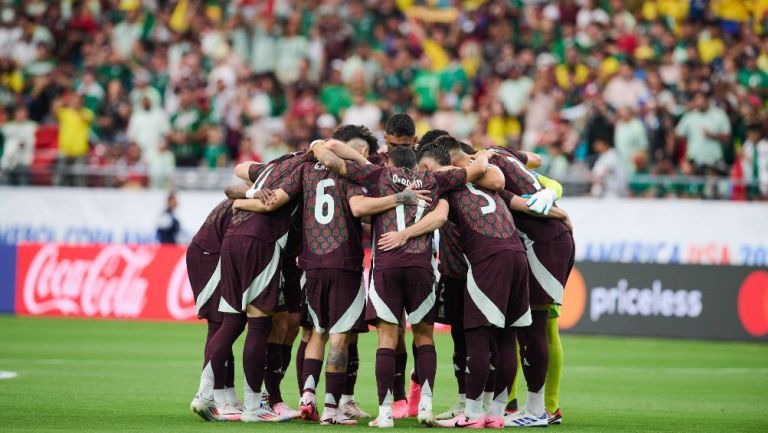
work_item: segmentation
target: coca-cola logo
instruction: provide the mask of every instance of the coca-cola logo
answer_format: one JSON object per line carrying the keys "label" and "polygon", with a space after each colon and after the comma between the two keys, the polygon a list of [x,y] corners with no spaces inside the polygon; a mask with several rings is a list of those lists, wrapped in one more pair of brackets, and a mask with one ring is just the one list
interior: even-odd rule
{"label": "coca-cola logo", "polygon": [[187,272],[185,256],[183,254],[178,261],[171,275],[166,293],[166,302],[168,311],[172,318],[179,320],[185,320],[195,317],[196,313],[195,300],[188,277]]}
{"label": "coca-cola logo", "polygon": [[31,314],[42,314],[59,312],[68,315],[100,316],[105,317],[138,317],[145,306],[148,281],[140,275],[156,256],[156,250],[152,247],[140,247],[133,249],[123,245],[110,245],[103,247],[93,259],[76,259],[60,258],[60,247],[55,244],[47,244],[42,247],[34,257],[24,280],[23,299],[25,309]]}

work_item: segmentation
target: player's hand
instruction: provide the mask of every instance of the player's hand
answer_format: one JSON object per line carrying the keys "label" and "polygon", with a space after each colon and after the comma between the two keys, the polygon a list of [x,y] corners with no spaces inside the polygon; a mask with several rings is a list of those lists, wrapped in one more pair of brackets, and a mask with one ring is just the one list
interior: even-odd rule
{"label": "player's hand", "polygon": [[232,212],[233,214],[237,214],[238,212],[242,207],[242,205],[245,199],[235,199],[232,205]]}
{"label": "player's hand", "polygon": [[547,189],[542,189],[534,194],[528,199],[527,204],[530,210],[541,215],[547,215],[555,201],[556,197],[556,193],[554,191]]}
{"label": "player's hand", "polygon": [[413,189],[413,183],[404,190],[396,194],[396,201],[398,204],[411,205],[418,205],[420,200],[424,200],[428,204],[432,203],[432,198],[430,196],[430,190],[419,190]]}
{"label": "player's hand", "polygon": [[406,244],[409,238],[405,231],[393,231],[383,234],[377,244],[379,248],[383,251],[389,251],[401,247]]}
{"label": "player's hand", "polygon": [[261,189],[254,194],[254,198],[259,200],[266,205],[270,205],[276,202],[277,198],[275,194],[272,190],[268,189]]}

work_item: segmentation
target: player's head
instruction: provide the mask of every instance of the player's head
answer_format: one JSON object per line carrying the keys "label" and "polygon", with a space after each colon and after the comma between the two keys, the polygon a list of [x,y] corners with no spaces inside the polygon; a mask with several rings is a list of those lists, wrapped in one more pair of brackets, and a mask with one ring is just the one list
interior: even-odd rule
{"label": "player's head", "polygon": [[362,139],[356,138],[345,143],[363,156],[363,157],[367,159],[370,153],[368,143]]}
{"label": "player's head", "polygon": [[440,168],[446,166],[451,165],[451,159],[446,149],[439,145],[434,141],[419,147],[417,158],[419,169],[425,171],[435,171]]}
{"label": "player's head", "polygon": [[378,143],[376,138],[368,128],[362,125],[342,125],[333,133],[332,138],[345,142],[349,142],[355,139],[359,139],[365,141],[368,146],[368,150],[369,154],[375,153],[378,147]]}
{"label": "player's head", "polygon": [[465,154],[472,155],[476,153],[477,152],[472,146],[467,143],[463,142],[461,142],[461,147]]}
{"label": "player's head", "polygon": [[404,113],[392,115],[388,120],[385,127],[385,141],[389,150],[398,147],[405,147],[412,148],[416,142],[415,129],[415,124],[412,118],[408,115]]}
{"label": "player's head", "polygon": [[434,129],[425,133],[420,139],[418,145],[420,147],[426,144],[430,143],[439,137],[446,135],[451,135],[447,131],[440,129]]}
{"label": "player's head", "polygon": [[389,152],[389,164],[398,168],[406,168],[412,170],[416,168],[416,155],[413,149],[403,146],[399,146],[391,149]]}
{"label": "player's head", "polygon": [[443,148],[448,154],[453,165],[464,166],[468,156],[464,151],[462,143],[453,137],[449,136],[440,136],[432,142],[434,144]]}

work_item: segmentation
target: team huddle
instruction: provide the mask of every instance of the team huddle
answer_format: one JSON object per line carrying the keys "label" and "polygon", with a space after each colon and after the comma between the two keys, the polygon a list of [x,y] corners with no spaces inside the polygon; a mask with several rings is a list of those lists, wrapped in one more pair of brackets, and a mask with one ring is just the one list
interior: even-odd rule
{"label": "team huddle", "polygon": [[[558,399],[562,354],[556,322],[566,280],[573,264],[574,246],[569,216],[554,203],[561,193],[560,184],[532,171],[541,161],[533,154],[498,148],[478,152],[441,130],[428,131],[417,143],[413,119],[397,113],[385,125],[386,148],[377,152],[377,139],[365,126],[341,125],[330,139],[313,141],[308,151],[292,153],[267,163],[239,163],[234,174],[245,182],[227,187],[227,198],[213,209],[189,246],[186,263],[199,317],[207,319],[208,329],[200,385],[190,409],[208,421],[275,422],[300,418],[325,425],[351,425],[368,416],[353,398],[359,364],[358,335],[375,326],[378,339],[375,366],[379,413],[368,425],[384,428],[393,427],[395,418],[416,417],[421,425],[460,428],[540,427],[562,422]],[[437,365],[433,328],[435,322],[451,325],[454,371],[459,391],[458,402],[444,413],[434,414],[432,403]],[[293,342],[302,330],[295,361],[300,410],[291,409],[282,399],[280,384],[291,361]],[[245,379],[242,403],[234,390],[235,364],[231,346],[247,328],[242,360]],[[415,364],[407,398],[405,390],[406,347],[404,343],[407,324],[413,333],[412,352]],[[365,224],[370,224],[372,263],[367,283],[363,275]],[[521,366],[528,390],[525,408],[517,408],[517,368]],[[321,415],[316,394],[324,363],[326,392]]]}

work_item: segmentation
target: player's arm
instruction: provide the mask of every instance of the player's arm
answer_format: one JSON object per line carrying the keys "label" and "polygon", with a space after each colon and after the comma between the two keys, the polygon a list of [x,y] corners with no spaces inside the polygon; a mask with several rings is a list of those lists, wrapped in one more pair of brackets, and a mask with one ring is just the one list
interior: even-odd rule
{"label": "player's arm", "polygon": [[524,154],[526,158],[526,162],[525,163],[528,168],[534,169],[538,168],[542,165],[543,161],[540,155],[532,152],[524,151],[520,151],[520,153]]}
{"label": "player's arm", "polygon": [[562,196],[562,186],[558,182],[539,174],[536,174],[538,180],[544,188],[539,190],[528,198],[527,203],[528,207],[533,211],[540,214],[546,215],[552,210],[554,202]]}
{"label": "player's arm", "polygon": [[554,207],[546,214],[538,213],[532,210],[528,205],[526,200],[521,197],[506,191],[501,191],[502,198],[508,203],[511,210],[537,217],[559,219],[565,223],[571,232],[573,231],[572,223],[568,214],[562,208]]}
{"label": "player's arm", "polygon": [[349,146],[338,140],[332,139],[332,140],[323,141],[323,145],[337,156],[345,160],[350,160],[358,162],[365,164],[369,161],[361,154],[354,149]]}
{"label": "player's arm", "polygon": [[267,213],[272,212],[280,208],[290,202],[290,196],[281,188],[273,191],[265,190],[257,191],[258,196],[255,195],[250,198],[236,199],[233,204],[233,211],[244,210],[259,213]]}
{"label": "player's arm", "polygon": [[474,161],[465,168],[466,172],[466,183],[474,182],[481,177],[487,172],[489,166],[488,157],[488,151],[480,151],[474,155]]}
{"label": "player's arm", "polygon": [[378,247],[384,251],[387,251],[401,247],[410,239],[429,233],[443,226],[448,219],[449,209],[448,202],[444,199],[440,199],[436,207],[428,213],[419,221],[403,230],[385,233],[378,241]]}
{"label": "player's arm", "polygon": [[368,197],[361,195],[354,196],[349,199],[350,208],[355,217],[364,217],[379,214],[400,205],[417,205],[421,199],[429,204],[432,200],[428,190],[417,190],[407,189],[403,191],[384,197]]}
{"label": "player's arm", "polygon": [[226,187],[225,191],[225,195],[229,198],[234,200],[238,199],[242,199],[246,198],[246,194],[250,187],[244,183],[238,183],[236,184],[232,184]]}
{"label": "player's arm", "polygon": [[311,146],[310,149],[314,154],[319,163],[321,164],[331,171],[338,173],[339,175],[346,176],[347,173],[345,161],[325,146],[325,143],[318,141],[314,141]]}
{"label": "player's arm", "polygon": [[234,175],[238,178],[250,182],[249,171],[250,167],[254,164],[259,164],[254,161],[247,161],[238,164],[235,166]]}
{"label": "player's arm", "polygon": [[556,195],[556,199],[560,199],[562,196],[563,188],[561,184],[557,181],[553,179],[547,177],[538,173],[535,173],[539,181],[544,188],[554,191]]}
{"label": "player's arm", "polygon": [[505,186],[505,179],[503,174],[501,170],[497,167],[493,165],[489,165],[487,169],[486,173],[473,182],[477,185],[484,188],[496,191],[502,191]]}

